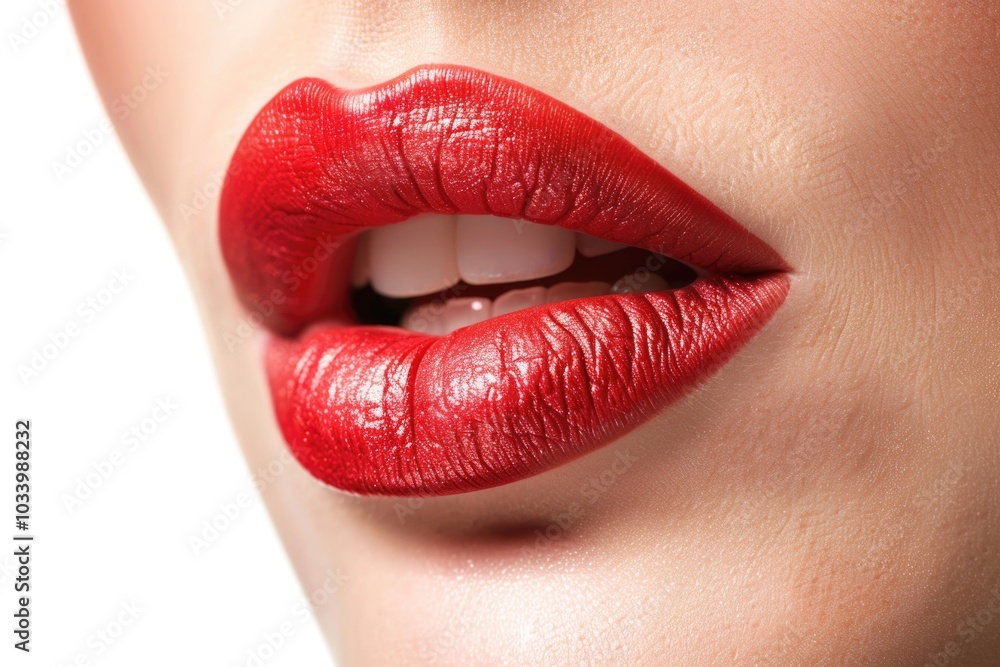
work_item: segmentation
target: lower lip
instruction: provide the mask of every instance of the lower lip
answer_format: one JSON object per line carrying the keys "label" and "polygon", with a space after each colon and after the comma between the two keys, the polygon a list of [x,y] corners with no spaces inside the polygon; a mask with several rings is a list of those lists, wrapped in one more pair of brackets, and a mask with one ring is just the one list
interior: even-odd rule
{"label": "lower lip", "polygon": [[316,326],[296,339],[271,338],[267,347],[267,369],[279,425],[296,458],[318,479],[345,491],[371,495],[424,496],[455,494],[507,484],[561,465],[620,437],[687,392],[724,363],[765,324],[782,303],[790,286],[785,273],[703,278],[680,290],[642,294],[619,294],[555,303],[494,318],[438,338],[394,328],[329,323]]}

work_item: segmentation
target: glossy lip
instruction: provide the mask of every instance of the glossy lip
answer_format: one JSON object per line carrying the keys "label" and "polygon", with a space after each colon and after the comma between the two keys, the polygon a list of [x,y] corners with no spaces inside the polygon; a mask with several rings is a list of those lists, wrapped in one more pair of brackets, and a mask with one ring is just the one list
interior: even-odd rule
{"label": "glossy lip", "polygon": [[[716,370],[762,327],[784,300],[789,284],[784,261],[766,244],[613,131],[568,106],[522,84],[469,68],[427,65],[373,88],[346,92],[318,79],[300,79],[282,90],[254,119],[235,151],[221,196],[220,235],[225,262],[242,301],[277,334],[267,341],[266,368],[278,423],[293,454],[319,480],[346,491],[377,495],[447,495],[511,483],[572,460],[623,435]],[[503,315],[440,337],[353,323],[346,295],[355,234],[367,228],[400,221],[422,212],[490,214],[556,225],[668,255],[714,273],[680,290],[577,299]]]}

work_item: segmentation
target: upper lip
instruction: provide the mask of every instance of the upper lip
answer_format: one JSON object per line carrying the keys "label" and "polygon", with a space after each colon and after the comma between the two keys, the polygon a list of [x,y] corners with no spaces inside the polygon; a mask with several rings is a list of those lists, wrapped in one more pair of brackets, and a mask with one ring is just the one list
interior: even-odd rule
{"label": "upper lip", "polygon": [[772,315],[787,293],[786,264],[773,249],[613,131],[566,105],[519,83],[467,68],[428,65],[368,90],[344,91],[318,79],[300,79],[284,89],[257,115],[235,151],[221,195],[220,234],[224,258],[241,300],[279,334],[292,335],[321,320],[351,321],[347,290],[353,235],[366,228],[397,222],[423,212],[488,214],[556,225],[664,254],[717,274],[675,294],[607,296],[545,307],[545,311],[499,323],[491,320],[438,339],[398,331],[360,327],[326,328],[293,340],[277,339],[270,346],[269,371],[279,423],[295,455],[319,478],[346,490],[370,493],[419,494],[467,491],[520,479],[577,456],[627,430],[720,365]]}

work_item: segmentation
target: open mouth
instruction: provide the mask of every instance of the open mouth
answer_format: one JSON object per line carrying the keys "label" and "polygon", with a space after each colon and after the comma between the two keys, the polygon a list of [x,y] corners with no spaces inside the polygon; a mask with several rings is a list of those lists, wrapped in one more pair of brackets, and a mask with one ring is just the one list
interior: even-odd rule
{"label": "open mouth", "polygon": [[356,248],[351,280],[353,309],[359,323],[397,326],[410,331],[441,336],[488,319],[536,306],[602,295],[652,292],[678,288],[691,284],[698,276],[697,270],[660,254],[614,242],[606,241],[558,227],[496,217],[433,214],[418,216],[401,223],[362,233]]}
{"label": "open mouth", "polygon": [[256,117],[235,151],[221,196],[220,235],[224,258],[241,300],[274,331],[267,344],[266,367],[279,426],[293,454],[318,479],[345,491],[383,495],[444,495],[508,484],[567,462],[619,437],[686,392],[729,359],[776,311],[788,291],[787,266],[772,249],[620,136],[572,108],[516,82],[467,68],[428,66],[367,90],[345,91],[317,79],[297,80],[274,97]]}

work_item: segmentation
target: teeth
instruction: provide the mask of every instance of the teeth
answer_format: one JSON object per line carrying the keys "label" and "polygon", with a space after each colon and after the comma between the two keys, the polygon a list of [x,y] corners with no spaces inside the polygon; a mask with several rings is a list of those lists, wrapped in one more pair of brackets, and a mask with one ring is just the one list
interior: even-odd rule
{"label": "teeth", "polygon": [[451,299],[443,303],[439,302],[420,305],[406,312],[401,320],[400,325],[403,329],[434,335],[445,335],[460,328],[489,319],[492,315],[493,304],[489,299],[473,297]]}
{"label": "teeth", "polygon": [[[362,287],[370,281],[373,289],[388,297],[406,298],[440,292],[462,280],[471,285],[513,283],[557,275],[571,266],[577,252],[588,258],[611,253],[627,246],[555,227],[488,216],[451,216],[434,214],[419,216],[404,222],[371,230],[359,237],[351,277],[353,287]],[[506,291],[494,300],[478,297],[439,299],[409,308],[399,323],[404,329],[440,336],[494,317],[541,305],[615,293],[624,294],[671,289],[665,280],[644,266],[610,284],[603,282],[563,282],[547,287],[537,286]]]}
{"label": "teeth", "polygon": [[536,287],[508,291],[493,301],[478,297],[454,298],[443,303],[439,301],[416,306],[405,313],[400,324],[403,329],[434,335],[445,335],[457,329],[477,323],[493,317],[540,305],[587,297],[611,294],[611,286],[605,282],[594,281],[583,283],[563,282],[548,288]]}
{"label": "teeth", "polygon": [[465,282],[476,285],[530,280],[556,274],[566,269],[572,264],[575,253],[575,234],[571,231],[558,227],[487,216],[458,216],[456,238],[458,273]]}
{"label": "teeth", "polygon": [[644,268],[640,268],[634,272],[623,277],[614,283],[611,287],[611,293],[627,294],[635,293],[661,291],[669,289],[668,283],[659,275],[651,272]]}
{"label": "teeth", "polygon": [[594,237],[580,233],[576,233],[576,250],[583,256],[589,258],[611,253],[628,247],[627,245]]}
{"label": "teeth", "polygon": [[373,288],[383,295],[400,298],[432,293],[446,288],[458,282],[458,270],[455,251],[455,220],[453,216],[433,214],[418,216],[404,222],[371,230],[369,244],[369,271]]}
{"label": "teeth", "polygon": [[495,300],[493,306],[493,316],[497,316],[546,303],[546,288],[542,287],[529,288],[509,291],[504,293]]}
{"label": "teeth", "polygon": [[433,303],[418,306],[407,311],[401,319],[400,325],[403,329],[433,335],[445,335],[441,314],[445,305],[440,303]]}
{"label": "teeth", "polygon": [[594,282],[578,283],[566,282],[557,284],[547,289],[547,303],[555,303],[572,299],[606,295],[611,293],[611,287],[608,283],[595,281]]}
{"label": "teeth", "polygon": [[369,233],[362,233],[359,237],[357,243],[351,277],[351,286],[357,288],[364,287],[369,281],[370,275],[369,248]]}
{"label": "teeth", "polygon": [[351,278],[352,287],[362,287],[370,281],[374,289],[387,297],[404,298],[438,292],[462,280],[473,285],[526,281],[556,275],[571,266],[577,252],[586,257],[593,257],[614,252],[628,246],[557,227],[490,216],[451,216],[434,214],[416,217],[401,223],[371,230],[359,238]]}
{"label": "teeth", "polygon": [[450,333],[457,329],[490,319],[492,312],[492,303],[489,299],[473,297],[458,298],[447,301],[442,309],[441,316],[445,333]]}

